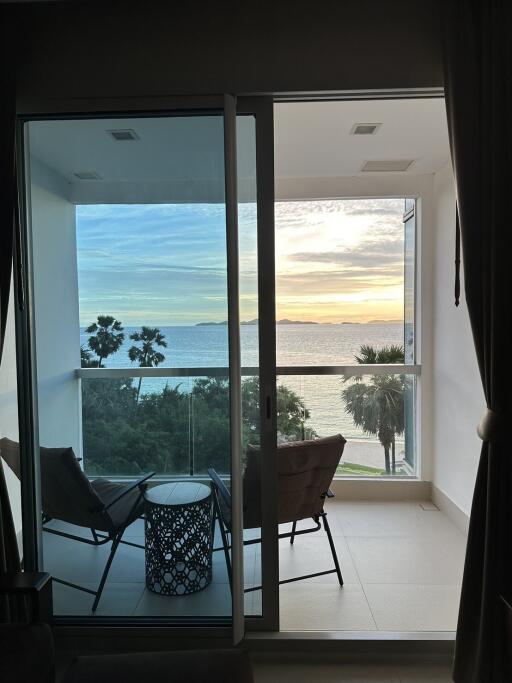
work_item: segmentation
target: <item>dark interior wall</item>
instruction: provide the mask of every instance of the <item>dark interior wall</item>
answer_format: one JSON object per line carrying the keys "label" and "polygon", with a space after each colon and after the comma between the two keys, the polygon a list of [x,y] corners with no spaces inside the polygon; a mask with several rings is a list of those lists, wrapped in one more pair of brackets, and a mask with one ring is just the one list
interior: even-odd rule
{"label": "dark interior wall", "polygon": [[315,91],[378,88],[432,87],[442,85],[441,57],[433,0],[337,0],[254,2],[210,2],[137,0],[50,2],[9,5],[6,18],[8,33],[16,59],[19,101],[30,108],[43,99],[143,96],[237,92]]}

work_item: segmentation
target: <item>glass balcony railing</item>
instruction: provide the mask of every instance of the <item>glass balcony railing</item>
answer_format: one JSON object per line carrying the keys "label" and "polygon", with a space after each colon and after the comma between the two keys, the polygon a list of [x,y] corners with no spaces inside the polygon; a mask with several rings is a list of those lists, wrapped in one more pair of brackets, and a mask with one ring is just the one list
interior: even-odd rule
{"label": "glass balcony railing", "polygon": [[[285,441],[322,437],[340,433],[347,439],[343,457],[336,475],[349,477],[416,476],[415,415],[416,375],[388,372],[384,374],[348,376],[326,375],[286,375],[278,377],[278,392],[284,392],[288,398],[293,395],[300,398],[302,417],[293,419],[278,419],[278,440]],[[280,422],[284,430],[279,431]]]}
{"label": "glass balcony railing", "polygon": [[[76,371],[81,381],[83,465],[88,476],[132,476],[150,470],[162,477],[201,476],[212,466],[220,473],[229,473],[229,385],[227,368],[178,368],[103,369],[91,368]],[[348,442],[337,476],[361,477],[412,476],[416,474],[415,419],[416,378],[420,366],[391,366],[307,367],[282,367],[277,369],[277,413],[278,443],[326,436],[341,432]],[[244,368],[242,374],[242,404],[244,452],[247,444],[259,444],[259,384],[257,368]]]}

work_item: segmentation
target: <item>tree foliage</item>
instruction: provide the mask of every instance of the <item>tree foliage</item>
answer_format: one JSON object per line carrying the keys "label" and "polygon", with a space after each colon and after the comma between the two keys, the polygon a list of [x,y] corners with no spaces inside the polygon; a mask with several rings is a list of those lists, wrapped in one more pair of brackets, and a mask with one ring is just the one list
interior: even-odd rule
{"label": "tree foliage", "polygon": [[[160,352],[155,349],[154,345],[164,348],[168,346],[165,337],[158,328],[151,328],[143,325],[140,332],[135,332],[130,335],[130,339],[141,344],[141,346],[133,345],[128,351],[129,359],[133,362],[137,361],[140,367],[156,367],[165,360],[165,356]],[[139,400],[142,378],[141,376],[138,382],[137,397],[137,401]]]}
{"label": "tree foliage", "polygon": [[84,368],[98,367],[98,361],[93,359],[91,351],[90,351],[82,346],[80,347],[81,367]]}
{"label": "tree foliage", "polygon": [[159,329],[143,326],[139,332],[135,332],[130,335],[130,340],[141,343],[141,347],[133,345],[128,351],[129,359],[133,362],[137,361],[140,367],[156,367],[165,360],[165,356],[161,353],[155,350],[154,345],[162,347],[167,347],[167,343],[165,339],[165,335],[161,333]]}
{"label": "tree foliage", "polygon": [[[342,390],[342,397],[347,411],[353,418],[354,424],[362,429],[365,433],[377,436],[384,450],[386,473],[396,473],[396,459],[395,454],[396,446],[395,437],[404,433],[405,425],[404,399],[406,383],[405,375],[387,374],[371,375],[366,383],[361,375],[353,378],[353,383]],[[356,360],[359,364],[404,363],[404,349],[400,346],[386,346],[378,349],[365,345],[360,348],[360,354],[355,356]]]}
{"label": "tree foliage", "polygon": [[125,336],[123,332],[122,324],[112,316],[102,315],[97,316],[97,322],[93,322],[90,326],[86,328],[85,332],[92,335],[89,338],[88,343],[90,350],[98,356],[98,363],[97,367],[102,367],[102,361],[112,354],[117,352],[123,344]]}
{"label": "tree foliage", "polygon": [[[208,377],[195,379],[190,386],[164,387],[162,391],[143,394],[137,403],[137,391],[131,380],[103,379],[87,379],[82,382],[84,464],[89,475],[136,475],[149,470],[164,474],[205,473],[210,466],[226,474],[230,468],[229,409],[229,384],[226,378]],[[287,387],[279,386],[277,391],[278,413],[278,430],[283,440],[295,440],[316,435],[306,424],[309,414],[300,397]],[[259,415],[259,378],[251,377],[242,381],[243,446],[260,444]]]}

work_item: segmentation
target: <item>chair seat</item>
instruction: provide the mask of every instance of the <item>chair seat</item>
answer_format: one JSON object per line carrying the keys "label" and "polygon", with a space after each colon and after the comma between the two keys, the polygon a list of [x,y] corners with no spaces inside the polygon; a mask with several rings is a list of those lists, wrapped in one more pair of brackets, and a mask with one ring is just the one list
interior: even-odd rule
{"label": "chair seat", "polygon": [[[104,528],[97,527],[97,530],[104,531],[113,531],[122,526],[126,526],[134,521],[142,514],[144,502],[139,489],[137,488],[124,495],[118,502],[113,504],[108,510],[106,515],[111,521],[111,525],[107,527],[107,520]],[[94,491],[102,502],[107,505],[117,498],[123,491],[129,488],[131,484],[127,484],[114,482],[104,479],[91,480],[91,486]]]}

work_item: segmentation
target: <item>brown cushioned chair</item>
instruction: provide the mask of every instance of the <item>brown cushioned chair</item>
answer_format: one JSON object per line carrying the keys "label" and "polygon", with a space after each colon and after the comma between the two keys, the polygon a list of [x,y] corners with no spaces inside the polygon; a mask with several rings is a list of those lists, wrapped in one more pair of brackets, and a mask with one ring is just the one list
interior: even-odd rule
{"label": "brown cushioned chair", "polygon": [[[142,548],[145,546],[121,540],[126,528],[143,514],[143,494],[147,480],[155,474],[149,473],[130,483],[116,483],[104,479],[88,480],[71,448],[48,448],[40,447],[41,490],[43,521],[43,531],[95,546],[111,542],[111,551],[98,587],[96,591],[53,577],[55,581],[91,594],[95,596],[92,611],[96,610],[115,554],[120,543]],[[19,444],[4,437],[0,442],[0,455],[20,479],[20,461]],[[46,526],[53,519],[89,529],[93,540]]]}
{"label": "brown cushioned chair", "polygon": [[[292,523],[291,532],[280,533],[278,538],[289,538],[292,545],[296,536],[315,532],[321,529],[322,523],[327,535],[334,563],[334,568],[309,574],[281,580],[281,584],[333,573],[337,574],[340,585],[344,584],[332,536],[324,508],[325,498],[334,496],[329,488],[342,456],[346,440],[340,435],[315,440],[287,443],[277,446],[278,468],[278,524]],[[261,477],[259,448],[249,446],[243,480],[243,529],[261,528],[261,506],[260,487]],[[209,468],[208,472],[213,483],[215,516],[219,524],[230,584],[231,584],[231,561],[229,551],[230,545],[228,536],[231,532],[231,494],[215,470]],[[313,518],[314,526],[297,530],[297,522]],[[245,546],[261,542],[261,538],[243,541]],[[262,586],[246,588],[246,592],[257,590]]]}

